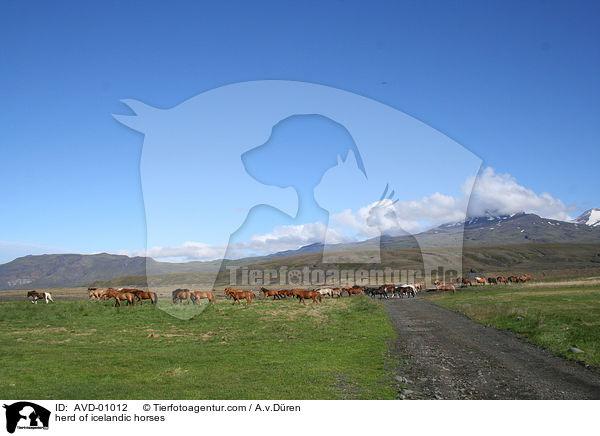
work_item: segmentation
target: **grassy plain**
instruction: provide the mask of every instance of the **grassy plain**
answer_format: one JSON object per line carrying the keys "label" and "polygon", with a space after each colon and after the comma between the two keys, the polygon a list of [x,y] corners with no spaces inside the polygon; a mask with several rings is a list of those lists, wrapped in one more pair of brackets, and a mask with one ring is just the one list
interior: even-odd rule
{"label": "grassy plain", "polygon": [[249,306],[233,306],[230,301],[221,300],[186,322],[148,304],[113,309],[110,302],[59,301],[55,304],[29,304],[25,300],[0,302],[0,398],[77,399],[386,399],[396,398],[397,389],[386,361],[387,341],[393,338],[393,330],[381,305],[365,297],[346,298],[336,300],[325,299],[322,305],[301,305],[296,301],[258,301]]}

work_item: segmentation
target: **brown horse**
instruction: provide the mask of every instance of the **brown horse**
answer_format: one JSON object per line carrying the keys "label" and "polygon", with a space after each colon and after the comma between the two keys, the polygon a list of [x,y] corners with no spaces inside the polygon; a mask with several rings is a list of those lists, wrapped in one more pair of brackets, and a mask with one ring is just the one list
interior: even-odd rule
{"label": "brown horse", "polygon": [[194,298],[195,300],[195,297],[192,292],[188,289],[178,288],[172,292],[172,300],[174,304],[183,300],[187,300],[188,304],[190,304],[190,302],[195,303]]}
{"label": "brown horse", "polygon": [[519,276],[519,281],[524,282],[526,282],[532,280],[532,277],[528,274],[524,274],[526,275]]}
{"label": "brown horse", "polygon": [[26,298],[32,298],[31,302],[37,304],[37,300],[39,299],[41,300],[45,300],[46,304],[49,302],[55,303],[54,302],[51,295],[49,292],[41,292],[41,293],[35,290],[28,292]]}
{"label": "brown horse", "polygon": [[278,290],[269,290],[263,287],[260,290],[260,292],[263,292],[264,296],[265,300],[266,299],[271,296],[273,297],[273,300],[280,299],[284,296],[282,292]]}
{"label": "brown horse", "polygon": [[486,285],[487,283],[486,279],[485,278],[477,277],[475,279],[477,284],[480,285]]}
{"label": "brown horse", "polygon": [[342,289],[342,294],[344,291],[348,292],[348,296],[350,297],[353,295],[357,295],[363,293],[363,288],[361,287],[346,287]]}
{"label": "brown horse", "polygon": [[121,306],[121,300],[127,301],[127,305],[134,305],[137,298],[133,292],[129,292],[124,290],[107,289],[102,295],[100,299],[104,300],[108,300],[114,297],[115,301],[114,306]]}
{"label": "brown horse", "polygon": [[317,303],[321,303],[322,299],[321,295],[318,291],[314,290],[293,289],[292,291],[293,295],[297,297],[301,303],[305,304],[305,299],[311,299],[313,300],[312,304]]}
{"label": "brown horse", "polygon": [[462,285],[465,286],[472,286],[472,283],[470,279],[463,278],[462,281]]}
{"label": "brown horse", "polygon": [[88,292],[89,300],[92,301],[97,300],[97,301],[101,300],[104,294],[108,291],[112,291],[114,290],[113,288],[103,289],[98,289],[94,288],[93,290],[88,290]]}
{"label": "brown horse", "polygon": [[249,305],[257,297],[252,291],[237,290],[230,288],[225,288],[225,296],[233,298],[233,304],[237,303],[241,305],[241,299],[245,299]]}
{"label": "brown horse", "polygon": [[448,292],[452,292],[454,294],[456,291],[455,287],[452,285],[438,285],[437,284],[436,289],[441,291],[442,293],[448,291]]}
{"label": "brown horse", "polygon": [[88,287],[88,296],[89,300],[99,299],[97,294],[98,288],[94,287]]}
{"label": "brown horse", "polygon": [[498,276],[496,279],[498,283],[502,283],[506,284],[507,283],[507,279],[506,277]]}
{"label": "brown horse", "polygon": [[215,302],[215,296],[213,292],[211,291],[191,291],[193,296],[194,296],[196,301],[193,302],[195,303],[199,300],[205,298],[209,300],[209,304],[214,304]]}
{"label": "brown horse", "polygon": [[149,292],[141,290],[136,289],[130,291],[136,296],[138,300],[139,300],[141,304],[143,302],[141,301],[146,299],[151,301],[151,303],[155,305],[157,301],[157,294],[154,292]]}

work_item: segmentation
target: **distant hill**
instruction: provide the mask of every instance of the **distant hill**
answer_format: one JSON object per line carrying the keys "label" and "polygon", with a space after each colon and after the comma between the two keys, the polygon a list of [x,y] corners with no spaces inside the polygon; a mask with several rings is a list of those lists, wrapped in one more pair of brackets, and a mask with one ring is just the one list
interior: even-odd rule
{"label": "distant hill", "polygon": [[[594,221],[596,209],[591,209],[578,218],[576,222],[566,222],[542,218],[536,215],[522,213],[503,216],[491,216],[471,218],[464,223],[445,224],[422,233],[419,238],[425,247],[454,247],[465,244],[465,265],[472,263],[474,267],[502,270],[504,265],[516,267],[520,262],[530,268],[560,268],[562,261],[569,263],[569,267],[592,268],[600,267],[598,252],[600,247],[600,225]],[[135,277],[135,284],[145,276],[147,263],[151,266],[152,274],[165,276],[165,282],[170,281],[169,277],[182,280],[218,270],[222,261],[176,263],[160,262],[142,257],[131,257],[103,253],[94,255],[67,254],[55,255],[25,256],[0,266],[0,289],[26,289],[50,287],[66,287],[86,285],[92,283],[128,283],[129,278]],[[379,239],[372,239],[360,242],[336,245],[332,249],[342,253],[346,263],[359,265],[367,260],[380,242],[382,251],[382,264],[417,268],[421,261],[418,243],[412,235],[400,236],[383,236]],[[296,266],[320,264],[323,244],[317,243],[271,255],[224,261],[221,270],[228,265]],[[537,255],[545,244],[554,248],[541,258]],[[471,250],[470,247],[503,247],[496,250]]]}
{"label": "distant hill", "polygon": [[[123,276],[145,275],[147,258],[143,257],[132,257],[102,253],[93,255],[69,254],[41,255],[30,255],[16,259],[6,264],[0,265],[0,289],[30,289],[40,287],[63,287],[84,285],[97,280],[105,280]],[[152,266],[152,270],[158,273],[195,272],[205,272],[217,270],[219,262],[204,262],[174,263],[158,262],[152,259],[148,259]]]}

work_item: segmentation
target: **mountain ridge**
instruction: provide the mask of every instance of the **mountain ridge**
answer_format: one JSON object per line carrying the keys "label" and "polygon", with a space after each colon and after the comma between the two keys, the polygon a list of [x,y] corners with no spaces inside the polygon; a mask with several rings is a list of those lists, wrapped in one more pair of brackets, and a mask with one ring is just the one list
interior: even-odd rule
{"label": "mountain ridge", "polygon": [[[48,287],[63,287],[80,286],[97,281],[108,280],[119,277],[145,275],[147,265],[154,274],[197,273],[216,272],[221,265],[247,265],[300,256],[321,253],[324,247],[322,243],[314,243],[299,248],[266,255],[233,260],[196,261],[183,263],[160,262],[153,259],[139,256],[133,257],[104,253],[88,255],[78,254],[27,255],[0,266],[0,289],[26,289]],[[428,230],[419,234],[419,244],[413,235],[391,236],[387,235],[358,242],[334,245],[331,250],[352,253],[371,250],[381,247],[383,251],[407,250],[430,247],[454,247],[462,245],[466,247],[505,246],[534,243],[539,244],[552,243],[557,244],[600,244],[600,226],[583,224],[579,222],[568,222],[543,218],[534,214],[518,213],[513,215],[472,217],[463,223],[448,223]],[[588,212],[600,209],[591,209],[579,217],[587,223],[594,214],[582,217]]]}

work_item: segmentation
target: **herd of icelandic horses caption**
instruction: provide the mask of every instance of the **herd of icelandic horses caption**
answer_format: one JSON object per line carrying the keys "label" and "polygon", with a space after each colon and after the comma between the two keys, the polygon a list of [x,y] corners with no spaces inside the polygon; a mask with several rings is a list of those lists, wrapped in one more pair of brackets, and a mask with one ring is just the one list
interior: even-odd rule
{"label": "herd of icelandic horses caption", "polygon": [[[285,289],[275,290],[262,287],[258,292],[263,294],[263,299],[283,300],[289,298],[297,298],[301,304],[306,304],[305,300],[311,300],[312,304],[320,304],[323,297],[340,298],[346,294],[350,297],[361,294],[380,299],[414,297],[425,288],[422,283],[397,285],[387,284],[376,287],[353,286],[339,287],[330,287],[318,289]],[[88,288],[89,301],[115,300],[113,306],[120,307],[122,301],[129,305],[148,300],[155,306],[158,299],[157,293],[133,288],[106,289]],[[529,282],[533,279],[530,274],[492,277],[475,276],[471,278],[460,277],[454,282],[443,282],[436,279],[433,283],[436,287],[426,290],[455,293],[458,287],[494,285]],[[202,291],[179,288],[171,292],[173,304],[180,303],[197,304],[202,299],[207,299],[210,304],[214,304],[216,299],[214,291]],[[255,291],[226,288],[224,292],[225,297],[240,305],[244,299],[249,305],[258,297]],[[37,304],[38,300],[44,300],[47,304],[54,301],[50,293],[33,290],[27,292],[26,298],[31,299],[31,303]]]}

